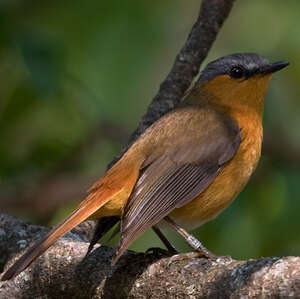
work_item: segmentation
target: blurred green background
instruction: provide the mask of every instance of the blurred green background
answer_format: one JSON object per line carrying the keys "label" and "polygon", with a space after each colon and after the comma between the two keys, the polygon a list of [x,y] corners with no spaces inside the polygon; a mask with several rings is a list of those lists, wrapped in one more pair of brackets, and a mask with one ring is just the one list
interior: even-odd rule
{"label": "blurred green background", "polygon": [[[199,1],[166,0],[162,1],[148,1],[134,0],[128,1],[72,0],[58,1],[0,0],[0,206],[1,210],[38,224],[52,225],[62,219],[84,196],[86,190],[105,170],[106,166],[120,150],[135,127],[171,66],[175,56],[183,44],[199,10]],[[233,52],[258,52],[272,61],[289,59],[291,66],[274,76],[267,94],[264,125],[265,129],[264,153],[256,173],[238,199],[218,217],[194,232],[210,250],[216,253],[244,259],[265,256],[300,255],[299,217],[300,207],[300,100],[298,96],[300,89],[300,2],[296,0],[238,1],[220,33],[206,62]],[[150,230],[132,245],[131,249],[140,250],[163,245]],[[180,250],[189,250],[182,239],[172,232],[168,232],[170,237]]]}

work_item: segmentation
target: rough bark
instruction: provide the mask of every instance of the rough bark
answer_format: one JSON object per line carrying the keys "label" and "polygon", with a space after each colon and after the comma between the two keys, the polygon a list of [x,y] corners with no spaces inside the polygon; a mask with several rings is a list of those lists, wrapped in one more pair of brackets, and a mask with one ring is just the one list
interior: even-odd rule
{"label": "rough bark", "polygon": [[[12,281],[0,283],[0,298],[135,298],[247,298],[251,297],[260,298],[300,298],[300,257],[264,258],[256,260],[240,261],[234,260],[229,257],[221,257],[215,261],[199,258],[176,260],[156,254],[146,254],[127,251],[114,268],[110,266],[110,261],[115,249],[98,245],[94,251],[84,259],[88,244],[89,223],[84,223],[84,227],[80,227],[70,233],[59,241],[27,269]],[[0,267],[14,254],[23,251],[34,236],[35,239],[46,233],[48,229],[27,224],[10,216],[0,215]],[[14,262],[15,258],[8,263]]]}

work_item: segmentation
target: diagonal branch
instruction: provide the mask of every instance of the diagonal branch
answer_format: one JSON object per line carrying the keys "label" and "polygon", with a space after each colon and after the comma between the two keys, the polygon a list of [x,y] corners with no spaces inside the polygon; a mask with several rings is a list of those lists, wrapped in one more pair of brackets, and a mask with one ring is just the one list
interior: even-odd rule
{"label": "diagonal branch", "polygon": [[161,84],[158,92],[148,107],[147,111],[141,120],[137,128],[130,137],[128,144],[119,156],[115,157],[113,161],[109,164],[109,168],[119,159],[133,142],[140,136],[143,131],[162,116],[174,108],[179,103],[190,86],[193,80],[198,73],[202,63],[208,54],[211,47],[217,36],[222,25],[228,16],[235,0],[203,0],[201,6],[199,15],[184,45],[176,57],[170,72]]}
{"label": "diagonal branch", "polygon": [[228,16],[233,4],[234,0],[203,0],[198,18],[191,31],[184,45],[177,56],[170,72],[167,76],[165,80],[161,83],[159,91],[152,101],[136,130],[131,136],[129,141],[132,142],[149,126],[163,115],[172,109],[175,105],[179,103],[185,93],[191,84],[195,76],[198,74],[201,64],[206,57],[224,21]]}

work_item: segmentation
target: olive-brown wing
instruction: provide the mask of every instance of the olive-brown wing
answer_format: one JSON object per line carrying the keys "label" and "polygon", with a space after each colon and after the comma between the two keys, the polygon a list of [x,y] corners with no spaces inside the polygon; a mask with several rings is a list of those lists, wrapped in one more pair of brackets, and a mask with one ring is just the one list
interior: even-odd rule
{"label": "olive-brown wing", "polygon": [[240,130],[235,122],[229,128],[230,132],[226,134],[222,131],[213,132],[215,138],[208,138],[207,142],[198,143],[194,141],[181,146],[172,152],[155,159],[149,158],[150,164],[146,161],[143,169],[126,206],[121,221],[121,235],[119,245],[112,263],[114,264],[131,243],[150,227],[156,224],[166,216],[174,209],[183,206],[195,198],[209,186],[227,162],[233,157],[237,150],[241,141],[241,137]]}

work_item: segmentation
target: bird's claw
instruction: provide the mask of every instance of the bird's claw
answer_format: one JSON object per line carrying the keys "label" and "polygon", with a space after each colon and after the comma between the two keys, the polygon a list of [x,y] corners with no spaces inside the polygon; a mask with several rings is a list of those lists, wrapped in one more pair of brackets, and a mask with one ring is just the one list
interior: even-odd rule
{"label": "bird's claw", "polygon": [[204,258],[212,260],[216,260],[219,257],[209,252],[204,253],[201,251],[194,251],[192,252],[182,253],[174,255],[169,259],[168,266],[175,261],[181,261],[187,259],[200,258]]}

